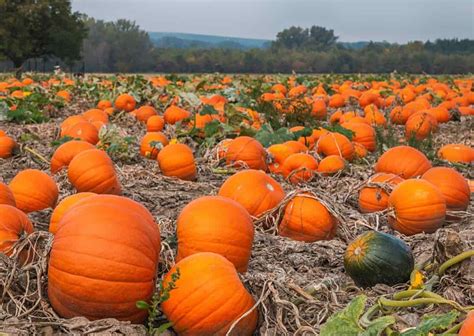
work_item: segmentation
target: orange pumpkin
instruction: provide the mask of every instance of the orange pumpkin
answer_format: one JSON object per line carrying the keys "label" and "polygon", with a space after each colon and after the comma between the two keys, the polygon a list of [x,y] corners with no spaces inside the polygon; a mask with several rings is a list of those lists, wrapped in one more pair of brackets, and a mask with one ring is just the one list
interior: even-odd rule
{"label": "orange pumpkin", "polygon": [[285,194],[280,184],[271,177],[262,171],[256,170],[243,170],[233,175],[226,180],[221,187],[218,194],[221,196],[227,197],[236,201],[242,205],[253,216],[259,217],[258,216],[278,205],[284,198]]}
{"label": "orange pumpkin", "polygon": [[98,132],[97,128],[89,122],[80,122],[68,128],[62,133],[62,136],[67,136],[84,141],[88,142],[94,145],[99,141]]}
{"label": "orange pumpkin", "polygon": [[405,125],[405,135],[406,139],[414,138],[417,140],[422,140],[426,138],[432,134],[437,128],[437,122],[435,118],[430,114],[426,112],[417,112],[409,117]]}
{"label": "orange pumpkin", "polygon": [[110,194],[121,195],[121,186],[116,174],[113,163],[109,156],[103,151],[96,149],[90,149],[79,153],[70,161],[68,172],[68,178],[78,192],[91,192],[99,194]]}
{"label": "orange pumpkin", "polygon": [[120,94],[115,101],[115,108],[119,110],[124,110],[122,111],[130,112],[134,110],[136,105],[136,100],[131,95],[127,94]]}
{"label": "orange pumpkin", "polygon": [[404,180],[397,175],[393,174],[379,173],[370,177],[367,182],[367,185],[362,188],[359,193],[359,208],[362,213],[368,213],[385,210],[388,206],[388,202],[389,194],[381,186],[377,186],[377,184],[386,184],[389,188],[395,186]]}
{"label": "orange pumpkin", "polygon": [[354,157],[357,159],[361,159],[367,156],[368,155],[368,151],[366,147],[365,147],[361,144],[356,142],[352,142],[352,143],[354,147]]}
{"label": "orange pumpkin", "polygon": [[459,332],[458,336],[470,336],[474,335],[474,312],[472,311],[470,312],[469,312],[463,323]]}
{"label": "orange pumpkin", "polygon": [[8,158],[12,156],[17,146],[17,143],[11,137],[7,136],[0,136],[0,159],[4,159]]}
{"label": "orange pumpkin", "polygon": [[327,115],[327,111],[326,102],[322,99],[317,99],[313,101],[311,115],[315,118],[321,120],[322,120],[326,119]]}
{"label": "orange pumpkin", "polygon": [[168,145],[168,139],[163,133],[159,132],[147,132],[141,141],[140,148],[140,154],[145,157],[151,159],[156,159],[161,148]]}
{"label": "orange pumpkin", "polygon": [[338,133],[329,133],[320,138],[317,144],[317,152],[325,155],[326,156],[334,155],[338,155],[349,161],[353,159],[354,155],[354,148],[352,144],[349,139],[342,134]]}
{"label": "orange pumpkin", "polygon": [[449,162],[470,164],[470,163],[474,162],[474,149],[468,146],[461,144],[447,144],[440,148],[438,152],[438,157]]}
{"label": "orange pumpkin", "polygon": [[0,253],[3,253],[9,256],[13,253],[12,248],[16,241],[24,234],[31,234],[34,230],[33,226],[28,217],[28,216],[18,209],[10,205],[4,204],[0,204]]}
{"label": "orange pumpkin", "polygon": [[362,123],[348,122],[350,123],[345,123],[341,126],[353,132],[352,141],[362,144],[365,148],[371,152],[375,150],[376,146],[376,136],[375,131],[372,126]]}
{"label": "orange pumpkin", "polygon": [[163,175],[178,178],[184,180],[192,181],[196,179],[197,171],[192,150],[187,145],[178,143],[176,144],[171,144],[164,147],[158,154],[157,158],[160,169]]}
{"label": "orange pumpkin", "polygon": [[289,178],[291,183],[296,184],[303,182],[309,181],[314,178],[314,173],[318,167],[318,162],[314,157],[309,154],[305,153],[296,153],[287,157],[282,166],[282,172],[285,178]]}
{"label": "orange pumpkin", "polygon": [[154,115],[149,117],[146,123],[147,123],[147,132],[159,132],[163,130],[165,123],[163,117],[162,117],[158,115]]}
{"label": "orange pumpkin", "polygon": [[97,105],[97,108],[103,110],[107,110],[105,109],[111,108],[113,107],[111,102],[108,100],[100,100]]}
{"label": "orange pumpkin", "polygon": [[88,122],[86,118],[84,116],[80,115],[74,115],[67,118],[61,123],[60,127],[61,131],[60,136],[62,137],[66,135],[65,132],[71,127],[79,123],[84,122]]}
{"label": "orange pumpkin", "polygon": [[63,168],[68,166],[72,159],[78,154],[83,151],[95,148],[93,145],[87,142],[78,140],[73,140],[65,143],[58,147],[54,153],[51,159],[50,166],[51,172],[54,174],[58,172]]}
{"label": "orange pumpkin", "polygon": [[465,178],[458,172],[452,168],[444,167],[435,167],[430,169],[422,175],[422,178],[437,187],[445,198],[446,204],[448,210],[459,210],[464,211],[468,208],[470,200],[470,188]]}
{"label": "orange pumpkin", "polygon": [[59,203],[55,208],[51,216],[49,228],[49,232],[55,234],[59,228],[59,223],[66,213],[68,211],[81,200],[88,197],[96,195],[95,193],[87,192],[82,192],[84,193],[79,193],[71,195],[63,199]]}
{"label": "orange pumpkin", "polygon": [[335,94],[330,98],[329,103],[329,107],[334,108],[340,108],[344,106],[345,106],[346,102],[345,97],[340,94]]}
{"label": "orange pumpkin", "polygon": [[191,117],[191,113],[188,111],[178,107],[174,105],[172,105],[165,110],[164,115],[164,119],[165,123],[170,124],[172,125],[189,118]]}
{"label": "orange pumpkin", "polygon": [[432,167],[432,165],[424,154],[415,148],[408,146],[396,146],[388,150],[380,156],[375,166],[375,171],[377,172],[392,173],[400,176],[404,178],[409,178],[422,175],[425,172]]}
{"label": "orange pumpkin", "polygon": [[223,256],[233,263],[238,272],[243,273],[247,271],[248,263],[250,258],[254,234],[254,229],[251,217],[243,206],[237,202],[228,198],[219,196],[206,196],[197,199],[191,202],[183,208],[178,218],[177,225],[178,251],[177,259],[178,261],[190,255],[200,252],[213,252]]}
{"label": "orange pumpkin", "polygon": [[364,118],[372,125],[381,126],[385,126],[386,124],[386,119],[383,113],[381,113],[375,105],[372,104],[367,106],[364,110],[365,114]]}
{"label": "orange pumpkin", "polygon": [[52,178],[44,172],[34,169],[27,169],[18,173],[12,180],[9,185],[10,188],[15,198],[16,204],[19,209],[26,213],[43,210],[47,208],[54,208],[57,201],[59,192],[56,184]]}
{"label": "orange pumpkin", "polygon": [[424,232],[428,233],[432,233],[442,226],[445,220],[446,212],[446,202],[442,194],[437,187],[425,180],[421,179],[408,179],[398,184],[391,193],[388,202],[389,208],[393,210],[393,215],[389,216],[389,224],[396,230],[406,235],[411,235]]}
{"label": "orange pumpkin", "polygon": [[343,170],[345,167],[345,162],[343,158],[338,155],[330,155],[322,159],[319,163],[318,169],[317,171],[322,174],[326,176],[332,175],[338,172]]}
{"label": "orange pumpkin", "polygon": [[0,204],[4,204],[9,205],[16,207],[16,202],[13,194],[9,187],[5,184],[1,182],[0,183]]}
{"label": "orange pumpkin", "polygon": [[238,168],[245,166],[252,169],[259,169],[267,171],[266,152],[262,145],[256,140],[250,137],[246,136],[241,136],[236,138],[230,143],[225,156],[227,165],[231,165]]}
{"label": "orange pumpkin", "polygon": [[100,122],[104,124],[107,124],[109,120],[108,118],[108,114],[102,110],[100,109],[90,109],[82,114],[86,119],[88,121],[91,123],[98,122]]}
{"label": "orange pumpkin", "polygon": [[146,123],[150,117],[158,115],[157,114],[157,112],[155,108],[151,106],[146,105],[141,107],[135,111],[135,117],[140,121]]}
{"label": "orange pumpkin", "polygon": [[[160,234],[158,225],[154,221],[153,216],[143,206],[128,198],[110,195],[98,195],[85,198],[64,215],[59,224],[51,250],[48,268],[48,297],[53,308],[61,317],[68,318],[83,316],[91,320],[110,318],[140,323],[146,319],[147,312],[136,308],[136,300],[150,300],[155,288],[155,281],[160,249]],[[76,286],[80,278],[80,287]]]}
{"label": "orange pumpkin", "polygon": [[274,173],[278,173],[282,172],[282,165],[285,160],[292,154],[297,153],[292,147],[287,145],[283,143],[284,144],[274,144],[267,148],[267,150],[270,156],[271,162],[269,166],[269,170]]}
{"label": "orange pumpkin", "polygon": [[[254,299],[247,291],[240,280],[233,264],[221,255],[209,252],[202,252],[187,257],[177,263],[164,277],[163,283],[166,288],[172,280],[172,275],[179,273],[179,277],[175,282],[176,288],[170,291],[169,298],[160,305],[163,312],[171,323],[174,331],[180,335],[209,335],[224,336],[228,331],[235,321],[251,310],[255,303]],[[255,308],[238,322],[232,331],[231,335],[252,336],[256,328],[258,317],[258,312]]]}
{"label": "orange pumpkin", "polygon": [[337,228],[337,219],[329,212],[325,206],[315,199],[305,194],[301,194],[294,197],[285,207],[283,217],[279,224],[278,232],[280,236],[287,237],[298,241],[313,242],[321,240],[330,240],[334,238]]}

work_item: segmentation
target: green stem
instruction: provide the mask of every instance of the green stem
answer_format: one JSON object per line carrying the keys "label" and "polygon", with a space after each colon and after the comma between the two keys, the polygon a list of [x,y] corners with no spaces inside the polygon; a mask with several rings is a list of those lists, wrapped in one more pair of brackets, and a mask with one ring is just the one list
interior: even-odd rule
{"label": "green stem", "polygon": [[420,296],[424,298],[431,298],[440,300],[444,300],[446,299],[439,295],[429,291],[423,290],[406,290],[394,294],[393,297],[394,300],[399,300],[407,298],[411,298],[415,296]]}
{"label": "green stem", "polygon": [[462,321],[446,331],[442,334],[440,335],[450,335],[457,334],[458,330],[461,328],[464,321]]}
{"label": "green stem", "polygon": [[474,250],[468,250],[450,259],[445,262],[440,266],[438,271],[438,275],[443,275],[446,271],[449,268],[458,263],[459,263],[464,260],[473,256],[474,256]]}
{"label": "green stem", "polygon": [[452,306],[458,310],[463,311],[467,311],[465,310],[469,308],[464,308],[459,305],[456,302],[444,299],[426,298],[419,298],[405,301],[403,300],[394,300],[383,298],[383,297],[379,299],[379,303],[384,306],[391,307],[411,307],[419,305],[430,304],[447,304]]}

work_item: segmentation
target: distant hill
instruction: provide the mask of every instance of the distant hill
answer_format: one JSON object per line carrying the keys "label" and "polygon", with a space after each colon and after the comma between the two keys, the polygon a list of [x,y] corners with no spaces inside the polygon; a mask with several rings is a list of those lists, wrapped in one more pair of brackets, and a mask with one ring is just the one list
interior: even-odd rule
{"label": "distant hill", "polygon": [[168,48],[224,48],[241,49],[264,48],[270,47],[271,40],[230,37],[224,36],[207,35],[183,33],[150,32],[149,32],[150,39],[157,47]]}
{"label": "distant hill", "polygon": [[[202,48],[206,49],[217,48],[240,49],[253,49],[251,48],[264,49],[270,47],[272,40],[231,37],[226,36],[206,35],[201,34],[181,33],[159,32],[148,32],[150,38],[157,48],[180,48],[184,49],[191,48]],[[362,41],[356,42],[339,42],[339,44],[348,49],[360,49],[366,46],[370,42]]]}

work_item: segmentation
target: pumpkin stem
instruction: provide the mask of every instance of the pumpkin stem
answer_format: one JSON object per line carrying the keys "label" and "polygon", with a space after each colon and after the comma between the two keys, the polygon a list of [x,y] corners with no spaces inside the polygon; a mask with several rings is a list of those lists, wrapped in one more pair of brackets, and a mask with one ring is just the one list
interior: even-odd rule
{"label": "pumpkin stem", "polygon": [[438,275],[441,276],[445,273],[447,269],[464,260],[473,256],[474,256],[474,250],[468,250],[450,259],[445,262],[440,266],[438,271]]}

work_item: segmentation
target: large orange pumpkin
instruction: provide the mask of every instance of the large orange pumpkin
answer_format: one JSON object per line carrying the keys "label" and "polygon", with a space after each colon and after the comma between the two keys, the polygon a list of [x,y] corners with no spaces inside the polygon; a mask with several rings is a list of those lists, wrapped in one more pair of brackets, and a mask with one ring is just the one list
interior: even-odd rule
{"label": "large orange pumpkin", "polygon": [[463,144],[447,144],[440,148],[437,154],[442,159],[451,162],[465,163],[470,164],[468,163],[474,162],[474,148],[472,148]]}
{"label": "large orange pumpkin", "polygon": [[16,147],[17,147],[17,143],[11,137],[4,135],[5,136],[0,136],[0,158],[4,159],[8,158],[12,156]]}
{"label": "large orange pumpkin", "polygon": [[389,194],[382,187],[377,185],[377,183],[382,184],[386,184],[388,188],[393,187],[403,181],[403,179],[397,175],[388,173],[377,173],[369,178],[367,182],[368,184],[361,189],[359,193],[359,207],[362,213],[369,213],[384,210],[388,207],[388,202]]}
{"label": "large orange pumpkin", "polygon": [[389,208],[393,210],[393,215],[389,216],[389,224],[396,230],[406,235],[411,235],[424,232],[429,233],[434,232],[444,224],[446,213],[446,202],[441,192],[432,184],[426,180],[418,179],[408,179],[398,184],[391,193],[388,202]]}
{"label": "large orange pumpkin", "polygon": [[[219,254],[207,252],[202,252],[187,257],[176,264],[166,275],[163,282],[166,288],[172,280],[172,275],[179,273],[179,277],[175,283],[176,288],[170,291],[169,298],[161,304],[163,312],[171,323],[174,330],[181,336],[202,335],[225,336],[234,322],[251,310],[255,303],[254,299],[247,291],[240,280],[233,264]],[[247,315],[241,319],[233,329],[230,335],[237,336],[249,336],[254,333],[258,318],[258,312],[256,308]]]}
{"label": "large orange pumpkin", "polygon": [[334,174],[338,172],[343,170],[345,167],[345,162],[343,158],[341,156],[337,155],[329,155],[321,160],[318,167],[317,171],[325,176],[333,175]]}
{"label": "large orange pumpkin", "polygon": [[315,199],[308,195],[302,194],[294,197],[285,207],[283,217],[279,224],[278,235],[300,241],[311,242],[322,240],[329,240],[334,238],[337,228],[337,219],[329,212],[325,206]]}
{"label": "large orange pumpkin", "polygon": [[457,210],[464,211],[468,208],[470,200],[470,188],[465,178],[458,172],[452,168],[444,167],[435,167],[430,169],[422,175],[422,178],[431,183],[439,189],[443,195],[446,201],[447,210]]}
{"label": "large orange pumpkin", "polygon": [[338,155],[349,161],[353,159],[354,153],[354,148],[352,144],[348,138],[343,135],[339,133],[329,133],[322,136],[318,141],[317,145],[317,149],[318,153],[322,153],[326,156],[333,155]]}
{"label": "large orange pumpkin", "polygon": [[0,183],[0,204],[4,204],[9,205],[16,207],[16,202],[13,194],[10,188],[5,184],[1,182]]}
{"label": "large orange pumpkin", "polygon": [[144,207],[128,198],[110,195],[99,195],[86,198],[68,211],[59,223],[60,227],[56,234],[51,250],[48,271],[48,297],[54,309],[61,317],[68,318],[83,316],[92,320],[107,318],[113,318],[140,323],[145,320],[147,312],[137,308],[135,303],[139,300],[149,301],[155,289],[155,279],[160,249],[160,234],[158,225],[154,222],[153,217]]}
{"label": "large orange pumpkin", "polygon": [[196,179],[197,171],[193,153],[190,147],[184,144],[177,143],[166,146],[159,152],[157,159],[160,169],[163,175],[178,178],[184,180],[192,181]]}
{"label": "large orange pumpkin", "polygon": [[262,145],[256,140],[250,137],[246,136],[241,136],[234,139],[229,145],[225,156],[227,164],[239,168],[243,166],[253,169],[259,169],[267,171],[266,152]]}
{"label": "large orange pumpkin", "polygon": [[161,147],[168,145],[168,139],[163,133],[159,132],[147,132],[141,141],[140,148],[140,154],[145,157],[151,159],[156,159]]}
{"label": "large orange pumpkin", "polygon": [[251,217],[243,206],[237,202],[228,198],[219,196],[206,196],[197,199],[191,202],[183,208],[178,218],[177,225],[178,251],[177,259],[178,261],[190,255],[200,252],[212,252],[220,254],[225,257],[234,264],[238,272],[246,272],[251,252],[254,234],[254,229]]}
{"label": "large orange pumpkin", "polygon": [[375,171],[377,172],[392,173],[400,176],[404,178],[409,178],[421,175],[433,166],[424,154],[415,148],[408,146],[397,146],[390,149],[380,156],[375,166]]}
{"label": "large orange pumpkin", "polygon": [[374,151],[376,147],[376,136],[375,131],[372,126],[362,123],[348,122],[350,123],[344,123],[342,126],[347,129],[352,131],[353,133],[352,141],[362,144],[366,149],[370,151]]}
{"label": "large orange pumpkin", "polygon": [[10,188],[15,198],[16,204],[18,208],[26,213],[42,210],[48,208],[54,208],[58,198],[59,192],[56,184],[52,178],[44,172],[34,169],[27,169],[18,173],[12,180],[9,185]]}
{"label": "large orange pumpkin", "polygon": [[55,234],[59,227],[59,223],[67,211],[75,205],[81,200],[88,197],[96,195],[95,193],[87,192],[82,192],[84,193],[79,193],[71,195],[63,199],[59,203],[55,208],[51,216],[49,228],[49,232]]}
{"label": "large orange pumpkin", "polygon": [[51,171],[54,174],[58,172],[63,168],[68,166],[72,159],[78,154],[83,151],[95,148],[93,145],[88,142],[79,140],[73,140],[65,143],[58,147],[54,153],[51,159],[50,165]]}
{"label": "large orange pumpkin", "polygon": [[60,134],[61,137],[65,136],[66,134],[65,132],[71,127],[79,123],[84,122],[88,122],[86,118],[84,116],[80,115],[74,115],[67,118],[61,123],[60,128],[61,133]]}
{"label": "large orange pumpkin", "polygon": [[243,170],[233,175],[226,180],[221,187],[218,194],[221,196],[227,197],[236,201],[245,207],[251,215],[256,217],[278,205],[284,198],[285,194],[281,185],[270,176],[259,170]]}
{"label": "large orange pumpkin", "polygon": [[405,135],[406,139],[414,138],[417,140],[422,140],[426,138],[432,134],[437,128],[437,122],[435,117],[428,113],[420,111],[410,116],[407,121],[405,125]]}
{"label": "large orange pumpkin", "polygon": [[114,168],[113,162],[105,152],[97,149],[91,149],[82,152],[76,155],[69,164],[68,175],[69,180],[77,190],[79,192],[91,192],[99,194],[121,194],[121,187]]}
{"label": "large orange pumpkin", "polygon": [[107,113],[100,109],[90,109],[82,114],[86,119],[88,121],[91,123],[98,122],[102,122],[103,124],[107,124],[109,120],[108,115]]}
{"label": "large orange pumpkin", "polygon": [[4,204],[0,204],[0,253],[4,253],[9,256],[13,253],[12,248],[14,244],[19,238],[24,233],[28,234],[33,232],[34,230],[33,226],[28,217],[23,212],[16,208],[10,205]]}
{"label": "large orange pumpkin", "polygon": [[311,155],[306,153],[296,153],[287,157],[283,164],[281,168],[283,174],[285,178],[289,179],[291,183],[296,184],[303,182],[309,181],[313,178],[318,167],[318,163],[316,159]]}

